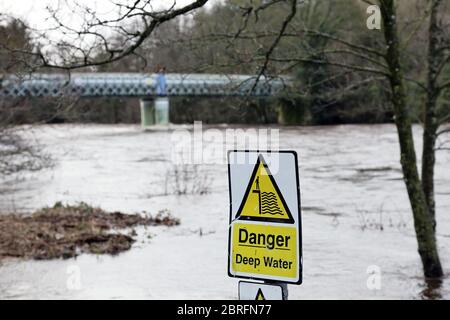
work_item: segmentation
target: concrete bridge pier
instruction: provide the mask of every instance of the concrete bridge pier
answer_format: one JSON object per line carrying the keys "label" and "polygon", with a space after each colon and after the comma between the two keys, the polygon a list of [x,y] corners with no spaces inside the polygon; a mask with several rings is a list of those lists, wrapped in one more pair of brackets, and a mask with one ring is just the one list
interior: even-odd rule
{"label": "concrete bridge pier", "polygon": [[141,125],[143,129],[156,125],[169,125],[169,112],[170,106],[168,97],[158,97],[154,99],[152,98],[143,98],[140,100],[141,118]]}

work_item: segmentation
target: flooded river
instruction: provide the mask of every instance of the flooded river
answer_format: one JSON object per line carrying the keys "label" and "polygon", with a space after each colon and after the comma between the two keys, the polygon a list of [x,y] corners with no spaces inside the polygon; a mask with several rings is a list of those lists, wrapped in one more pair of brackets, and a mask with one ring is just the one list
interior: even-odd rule
{"label": "flooded river", "polygon": [[[138,229],[138,240],[131,250],[114,257],[84,254],[75,259],[47,261],[4,260],[0,268],[0,299],[89,299],[94,298],[117,299],[126,298],[151,299],[237,299],[237,280],[227,277],[227,235],[229,207],[227,166],[220,162],[187,167],[171,164],[174,145],[173,130],[191,127],[173,127],[169,130],[142,131],[137,125],[56,125],[33,127],[33,137],[54,158],[54,167],[2,181],[0,187],[0,212],[28,212],[57,202],[74,203],[82,201],[109,210],[156,213],[166,209],[182,220],[179,227],[154,227]],[[367,126],[293,127],[279,128],[280,149],[297,150],[299,157],[303,226],[304,281],[301,286],[289,286],[289,299],[420,299],[427,296],[450,299],[450,280],[445,280],[440,289],[430,292],[421,276],[421,268],[409,205],[400,170],[396,131],[393,125]],[[438,237],[441,260],[448,275],[450,268],[450,152],[443,151],[438,154],[436,177]],[[420,142],[421,128],[415,127],[416,142]],[[228,127],[214,127],[216,133],[223,133]]]}

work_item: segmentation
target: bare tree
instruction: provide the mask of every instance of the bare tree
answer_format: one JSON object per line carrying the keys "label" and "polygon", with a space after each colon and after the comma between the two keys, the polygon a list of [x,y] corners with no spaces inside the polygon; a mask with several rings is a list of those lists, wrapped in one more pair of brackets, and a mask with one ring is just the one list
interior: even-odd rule
{"label": "bare tree", "polygon": [[[2,99],[0,102],[0,177],[9,175],[24,171],[34,171],[50,165],[51,161],[50,157],[43,152],[38,145],[25,136],[27,128],[13,125],[18,122],[15,116],[20,112],[24,111],[24,99]],[[25,25],[19,21],[15,19],[0,17],[1,24],[0,27],[0,89],[3,84],[3,74],[16,74],[18,78],[29,71],[23,62],[26,61],[23,54],[15,51],[31,52],[33,46],[30,41],[29,35]],[[5,48],[14,48],[13,52]]]}
{"label": "bare tree", "polygon": [[0,177],[2,177],[25,171],[36,171],[51,165],[52,161],[49,155],[47,155],[33,139],[30,139],[29,126],[24,127],[13,125],[12,118],[17,109],[20,109],[23,99],[10,102],[0,102]]}
{"label": "bare tree", "polygon": [[436,141],[439,136],[448,133],[446,129],[441,130],[439,129],[443,124],[449,120],[448,115],[448,110],[444,110],[439,102],[444,92],[450,89],[450,81],[443,76],[444,70],[448,71],[450,67],[450,29],[445,25],[445,21],[450,17],[450,7],[447,2],[440,0],[429,0],[430,8],[428,36],[429,40],[428,43],[426,81],[425,87],[426,95],[424,118],[423,147],[422,158],[422,178],[423,188],[431,217],[435,228],[436,224],[435,217],[434,174],[434,170],[436,153]]}
{"label": "bare tree", "polygon": [[[194,0],[183,6],[179,6],[175,0],[169,2],[164,9],[155,8],[155,0],[126,0],[122,2],[111,1],[112,10],[115,14],[111,17],[102,15],[91,6],[81,4],[75,0],[63,0],[64,7],[60,6],[60,1],[56,7],[47,6],[49,16],[46,22],[52,26],[44,29],[28,28],[36,46],[33,50],[14,48],[3,45],[4,49],[14,53],[19,53],[28,59],[32,56],[33,64],[22,61],[32,70],[43,68],[70,70],[80,68],[98,66],[117,61],[131,55],[138,55],[137,50],[160,26],[180,16],[186,15],[205,5],[209,0]],[[75,25],[68,20],[68,11],[80,19],[80,25]]]}
{"label": "bare tree", "polygon": [[395,4],[395,0],[380,0],[380,6],[384,24],[384,34],[387,46],[387,50],[385,59],[389,66],[389,77],[392,93],[392,101],[396,115],[395,120],[397,127],[399,139],[403,173],[414,217],[415,227],[419,250],[422,261],[425,276],[432,278],[439,278],[443,276],[443,272],[440,261],[436,241],[434,224],[423,188],[422,182],[418,173],[417,163],[410,115],[406,101],[406,93],[401,61],[400,42],[398,34],[397,16]]}

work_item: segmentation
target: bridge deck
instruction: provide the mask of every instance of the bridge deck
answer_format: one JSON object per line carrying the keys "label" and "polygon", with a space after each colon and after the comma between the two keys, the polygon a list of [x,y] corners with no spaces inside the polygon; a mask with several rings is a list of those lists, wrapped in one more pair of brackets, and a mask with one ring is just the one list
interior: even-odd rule
{"label": "bridge deck", "polygon": [[[156,96],[156,74],[132,73],[71,73],[70,75],[58,74],[34,74],[20,78],[16,76],[0,76],[0,97],[12,96],[21,97],[27,96],[38,97],[48,96],[53,97],[64,95],[73,95],[86,97],[117,96],[139,97]],[[168,96],[268,96],[275,95],[283,90],[285,81],[281,78],[273,79],[261,78],[252,92],[256,76],[248,75],[183,74],[166,74],[166,92]]]}

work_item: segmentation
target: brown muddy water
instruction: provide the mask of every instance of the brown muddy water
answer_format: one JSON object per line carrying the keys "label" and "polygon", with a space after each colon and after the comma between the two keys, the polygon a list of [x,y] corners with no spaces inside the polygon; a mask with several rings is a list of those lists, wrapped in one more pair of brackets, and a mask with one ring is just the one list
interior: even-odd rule
{"label": "brown muddy water", "polygon": [[[227,277],[228,193],[227,166],[219,161],[222,154],[211,151],[211,145],[218,142],[225,150],[231,147],[225,142],[204,141],[204,147],[210,160],[208,164],[180,165],[171,163],[177,141],[173,139],[173,132],[179,129],[193,129],[188,126],[174,126],[167,130],[142,131],[137,125],[54,125],[33,127],[31,136],[55,159],[55,167],[3,180],[0,185],[0,212],[30,212],[59,201],[73,204],[82,201],[109,211],[154,213],[167,209],[182,222],[178,227],[152,227],[138,229],[138,240],[130,250],[117,256],[83,254],[74,259],[42,261],[8,259],[0,264],[0,299],[128,299],[237,299],[237,280]],[[400,170],[396,131],[393,125],[348,126],[279,128],[280,149],[296,150],[299,156],[303,227],[304,280],[301,286],[289,286],[289,299],[395,299],[450,298],[450,282],[447,278],[441,283],[426,284],[421,275],[421,268],[409,205]],[[438,152],[436,177],[438,236],[440,255],[448,276],[450,267],[450,151]],[[213,127],[216,136],[225,135],[226,126]],[[415,133],[419,153],[421,129],[416,126]]]}

